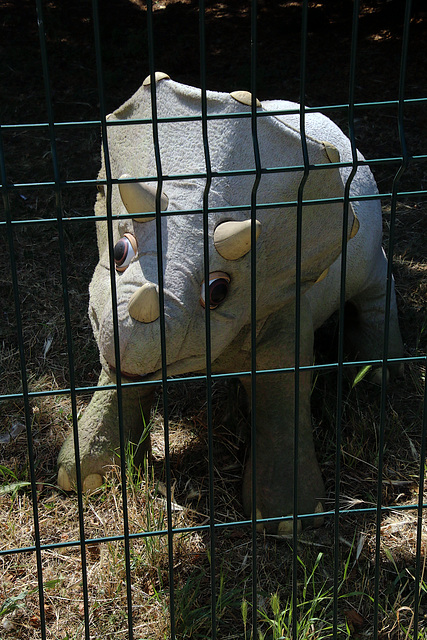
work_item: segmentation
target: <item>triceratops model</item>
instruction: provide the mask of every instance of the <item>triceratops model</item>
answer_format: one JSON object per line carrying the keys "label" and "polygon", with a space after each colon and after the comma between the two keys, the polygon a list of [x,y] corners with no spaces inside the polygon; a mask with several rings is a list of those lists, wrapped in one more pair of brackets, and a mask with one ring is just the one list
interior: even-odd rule
{"label": "triceratops model", "polygon": [[[256,368],[272,372],[256,375],[256,393],[256,501],[256,519],[276,518],[257,527],[280,533],[289,531],[289,520],[280,520],[293,512],[295,404],[295,373],[274,370],[295,366],[295,341],[299,334],[300,366],[313,364],[313,332],[339,307],[345,185],[353,162],[350,142],[336,125],[320,113],[306,113],[303,151],[298,105],[282,101],[256,102],[256,140],[251,118],[252,98],[248,92],[222,93],[206,92],[207,136],[203,137],[201,90],[172,81],[166,74],[157,73],[154,88],[148,77],[132,98],[107,118],[109,123],[128,123],[108,127],[109,170],[113,179],[111,202],[113,218],[116,306],[112,302],[106,194],[101,190],[96,203],[98,245],[100,258],[91,283],[89,312],[102,363],[99,385],[113,384],[119,368],[122,382],[159,380],[162,376],[160,317],[164,312],[167,376],[173,376],[206,370],[206,305],[210,308],[210,362],[214,373],[247,372],[251,370],[251,330],[256,337]],[[378,199],[353,199],[378,193],[369,167],[362,163],[352,180],[348,210],[346,299],[352,302],[358,318],[348,337],[360,359],[382,359],[387,265],[381,245],[381,211]],[[103,475],[114,459],[119,446],[117,391],[112,388],[96,392],[78,425],[83,488],[88,491],[102,484]],[[310,413],[311,371],[299,372],[298,514],[319,513],[324,488],[314,449]],[[139,442],[143,428],[142,412],[148,420],[155,385],[121,386],[125,434],[133,442]],[[73,440],[70,435],[60,451],[58,483],[67,491],[75,485],[76,473]],[[392,288],[388,356],[399,359],[403,352]],[[300,313],[296,315],[298,194],[302,188],[300,248]],[[252,512],[252,465],[249,459],[243,479],[243,504],[248,517]],[[251,328],[251,240],[255,242],[256,320]],[[258,165],[261,177],[256,187],[256,219],[251,220],[251,200]],[[161,250],[161,282],[164,304],[159,303],[158,246]],[[207,167],[212,171],[207,204],[204,208]],[[251,376],[241,375],[241,384],[251,394]],[[152,92],[155,87],[157,119],[152,123]],[[204,258],[207,240],[209,283],[205,282]],[[118,346],[116,350],[113,326],[114,313],[118,321]],[[158,188],[159,158],[163,180]],[[294,112],[271,116],[271,111]],[[107,177],[104,163],[99,178]],[[158,133],[157,157],[153,141]],[[300,317],[300,332],[296,330],[296,317]],[[156,227],[161,223],[161,245]]]}

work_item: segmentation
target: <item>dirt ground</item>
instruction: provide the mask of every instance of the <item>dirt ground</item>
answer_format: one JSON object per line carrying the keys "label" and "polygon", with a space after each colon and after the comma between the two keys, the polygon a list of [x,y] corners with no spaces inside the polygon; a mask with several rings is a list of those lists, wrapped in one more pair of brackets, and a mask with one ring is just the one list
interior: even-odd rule
{"label": "dirt ground", "polygon": [[[100,165],[100,127],[89,123],[100,118],[99,82],[95,54],[92,3],[87,0],[43,2],[52,114],[56,122],[90,122],[76,129],[65,125],[55,131],[59,176],[54,175],[48,128],[33,126],[47,122],[50,115],[45,93],[35,0],[0,0],[0,123],[7,185],[12,219],[23,223],[13,225],[13,258],[16,262],[26,371],[31,390],[61,389],[70,386],[60,262],[61,245],[55,218],[59,212],[64,216],[63,252],[65,256],[76,386],[96,385],[100,366],[87,315],[88,285],[97,260],[95,232],[91,217],[96,193],[95,181]],[[400,180],[393,247],[395,275],[402,333],[407,357],[425,356],[427,345],[427,202],[427,165],[425,161],[427,132],[427,102],[405,103],[403,124],[406,149],[413,159]],[[379,107],[359,107],[354,111],[357,146],[367,159],[401,158],[397,108],[405,2],[398,0],[361,0],[358,28],[355,103],[394,101]],[[305,102],[309,106],[345,105],[348,100],[353,1],[347,0],[309,2]],[[102,0],[99,4],[99,22],[102,53],[102,87],[107,114],[131,96],[149,73],[146,8],[140,0]],[[391,387],[387,402],[387,454],[385,466],[384,504],[396,504],[415,499],[423,415],[423,362],[408,365],[405,380]],[[301,45],[301,2],[265,0],[258,2],[257,39],[257,98],[300,101]],[[251,13],[249,0],[206,2],[206,76],[209,89],[224,91],[251,88]],[[175,81],[200,86],[199,4],[193,0],[157,0],[153,5],[155,68],[167,72]],[[375,476],[361,462],[369,449],[377,450],[377,435],[370,425],[378,423],[379,399],[364,387],[345,392],[342,491],[352,504],[375,505]],[[0,393],[17,394],[22,388],[18,337],[8,241],[4,224],[0,228],[0,259],[3,276],[0,280]],[[206,419],[203,388],[191,387],[171,397],[178,425],[180,417],[200,430],[189,455],[178,446],[171,459],[177,468],[176,501],[183,500],[191,473],[205,474],[195,458],[206,455],[203,424]],[[57,452],[70,425],[69,410],[55,400],[47,408],[34,403],[36,472],[38,482],[55,485]],[[320,376],[312,398],[317,444],[331,504],[334,496],[334,439],[335,375]],[[427,38],[427,9],[422,0],[412,2],[404,99],[426,98]],[[413,521],[411,532],[386,521],[395,566],[385,552],[383,590],[388,593],[404,564],[413,567],[416,540]],[[0,468],[11,469],[19,479],[28,478],[28,464],[25,452],[25,434],[0,443]],[[351,540],[355,526],[368,533],[363,553],[370,572],[374,551],[373,520],[354,517],[345,521],[343,537]],[[18,399],[6,398],[0,407],[0,435],[15,431],[23,411]],[[223,468],[243,459],[241,442],[220,425],[215,447],[226,441]],[[389,194],[399,165],[399,160],[373,166],[380,193]],[[333,324],[317,336],[319,354],[332,349]],[[339,106],[326,114],[348,132],[348,110]],[[228,495],[234,492],[233,509],[239,509],[239,481],[232,473],[228,479]],[[385,244],[387,248],[390,216],[390,197],[383,197]],[[384,615],[383,638],[402,638]],[[332,524],[326,524],[315,544],[332,541]],[[240,532],[218,544],[220,549],[240,542]],[[360,628],[371,629],[367,608],[362,626],[355,623],[355,638]],[[401,601],[406,605],[412,585],[405,582]],[[0,595],[7,597],[11,588],[4,579],[0,586]],[[263,550],[267,574],[273,550]],[[221,404],[213,406],[219,424],[224,411]],[[54,187],[55,178],[66,183],[59,194]],[[0,207],[0,222],[5,220],[5,200]],[[88,398],[79,395],[78,406],[83,409]],[[0,548],[8,546],[0,533]],[[207,505],[197,507],[206,516]],[[90,184],[73,184],[86,179]]]}

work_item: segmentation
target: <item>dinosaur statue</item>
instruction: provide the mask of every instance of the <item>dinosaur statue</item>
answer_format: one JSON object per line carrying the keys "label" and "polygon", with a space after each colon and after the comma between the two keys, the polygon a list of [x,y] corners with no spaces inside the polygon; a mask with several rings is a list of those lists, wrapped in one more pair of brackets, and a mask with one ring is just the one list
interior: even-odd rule
{"label": "dinosaur statue", "polygon": [[[350,185],[351,203],[344,218],[344,190],[353,162],[350,142],[336,125],[318,112],[305,113],[305,156],[311,168],[306,176],[298,105],[283,100],[256,102],[256,146],[252,128],[252,96],[248,92],[206,93],[208,157],[206,156],[201,118],[201,90],[172,81],[166,74],[157,72],[153,86],[150,76],[128,101],[108,117],[109,172],[114,181],[111,188],[113,247],[111,264],[107,217],[109,190],[101,186],[96,205],[99,258],[90,286],[89,313],[102,364],[99,386],[112,385],[121,371],[124,434],[133,442],[140,442],[144,415],[148,422],[155,384],[126,385],[130,382],[162,379],[160,316],[164,314],[166,375],[177,376],[206,370],[206,306],[209,306],[211,367],[214,373],[247,372],[251,370],[251,330],[255,333],[257,371],[256,388],[256,519],[276,518],[271,522],[259,522],[257,527],[280,535],[289,531],[293,521],[284,518],[293,512],[295,401],[295,373],[274,370],[295,366],[295,340],[299,334],[299,362],[302,367],[313,364],[313,333],[339,307],[343,223],[346,222],[347,257],[346,296],[357,316],[347,337],[362,361],[383,358],[387,260],[381,246],[381,211],[379,199],[362,199],[378,193],[369,166],[360,163]],[[81,469],[84,491],[99,487],[119,448],[117,388],[97,390],[78,424]],[[314,524],[324,496],[323,481],[314,450],[310,410],[311,372],[305,368],[299,372],[298,457],[297,503],[299,514],[314,514],[303,521]],[[72,434],[59,451],[58,484],[67,491],[75,487],[76,473]],[[388,358],[399,358],[403,353],[393,285],[389,323]],[[249,459],[243,477],[243,507],[249,517],[252,512],[252,466]],[[297,204],[302,192],[299,275],[296,268]],[[251,328],[251,268],[255,274],[256,320]],[[153,134],[157,134],[162,179],[160,185]],[[116,303],[112,303],[110,264],[114,266]],[[204,242],[208,253],[209,283],[205,283]],[[240,376],[243,387],[251,395],[251,376]],[[152,119],[152,91],[156,97],[156,127]],[[251,220],[251,197],[256,197],[256,216]],[[114,338],[114,313],[118,324],[118,350]],[[297,276],[301,293],[297,314],[296,301]],[[208,212],[204,223],[203,206],[207,191]],[[161,246],[161,279],[159,283],[158,247]],[[99,176],[104,182],[107,174],[104,161]],[[389,371],[399,371],[399,363],[389,363]],[[255,267],[250,263],[255,243]],[[156,228],[161,224],[161,242]],[[301,331],[295,330],[298,316]]]}

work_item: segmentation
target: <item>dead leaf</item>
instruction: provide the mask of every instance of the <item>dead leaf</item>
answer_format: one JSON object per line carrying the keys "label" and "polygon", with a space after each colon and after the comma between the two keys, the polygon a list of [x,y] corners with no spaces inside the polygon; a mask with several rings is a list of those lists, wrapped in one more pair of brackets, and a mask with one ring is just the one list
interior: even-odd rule
{"label": "dead leaf", "polygon": [[36,628],[40,628],[41,624],[40,616],[36,615],[34,615],[30,617],[29,623],[31,627]]}
{"label": "dead leaf", "polygon": [[44,609],[46,620],[52,620],[55,616],[54,609],[55,608],[51,605],[44,604]]}
{"label": "dead leaf", "polygon": [[87,553],[90,560],[95,561],[99,560],[100,556],[101,548],[100,550],[100,545],[96,544],[90,544],[86,546],[87,550]]}
{"label": "dead leaf", "polygon": [[357,611],[353,610],[348,610],[344,611],[350,630],[352,633],[361,629],[364,625],[364,619]]}

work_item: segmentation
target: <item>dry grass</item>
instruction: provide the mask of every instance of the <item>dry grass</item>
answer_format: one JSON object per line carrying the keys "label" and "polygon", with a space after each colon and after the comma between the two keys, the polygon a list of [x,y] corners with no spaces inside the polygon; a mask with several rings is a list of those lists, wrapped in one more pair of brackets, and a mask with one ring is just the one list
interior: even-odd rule
{"label": "dry grass", "polygon": [[[153,463],[143,471],[130,467],[127,488],[129,533],[134,534],[144,531],[161,531],[159,536],[133,538],[130,543],[130,564],[132,579],[132,606],[134,630],[138,637],[165,637],[168,627],[169,567],[165,485],[162,470],[164,463],[164,446],[161,421],[158,414],[153,421]],[[196,413],[188,424],[183,419],[178,423],[171,422],[171,457],[173,462],[172,503],[172,523],[174,528],[206,524],[209,520],[206,508],[207,477],[193,472],[196,466],[206,467],[206,434]],[[96,637],[115,637],[127,627],[126,567],[123,540],[88,544],[86,548],[88,595],[91,627],[96,628]],[[80,546],[64,546],[42,551],[43,579],[46,586],[45,608],[48,637],[80,637],[84,623],[84,610],[82,584],[82,563]],[[4,637],[37,638],[40,632],[34,553],[2,557],[1,596],[5,603],[11,603],[13,611],[2,617]],[[1,512],[2,548],[15,549],[34,545],[34,529],[33,508],[30,494],[19,481],[28,477],[25,458],[25,434],[20,434],[14,442],[15,456],[9,451],[10,468],[3,468],[3,488]],[[177,614],[177,626],[185,624],[189,614],[185,600],[179,596],[180,588],[194,581],[200,594],[197,598],[202,603],[210,588],[207,549],[209,545],[206,532],[192,531],[173,535],[175,603]],[[79,540],[77,499],[58,490],[50,481],[37,484],[40,540],[42,545],[59,544]],[[123,536],[123,510],[119,468],[113,467],[101,491],[84,498],[83,520],[86,539]],[[65,400],[41,399],[33,408],[33,436],[35,441],[37,475],[46,478],[50,462],[43,460],[42,440],[61,441],[61,426],[57,417],[61,409],[69,421],[70,404]],[[217,508],[218,519],[235,521],[242,515],[236,512],[236,497],[223,493],[227,496]],[[236,477],[236,463],[230,463],[221,480]],[[193,460],[189,462],[186,457],[192,448]],[[204,615],[204,623],[208,625],[209,609]],[[246,539],[244,547],[250,552],[250,541]],[[55,424],[49,421],[49,416],[55,416]]]}
{"label": "dry grass", "polygon": [[[377,505],[380,395],[366,380],[354,387],[344,385],[340,462],[342,507],[354,511],[340,517],[338,638],[371,638],[376,615],[381,640],[413,640],[415,593],[420,590],[419,638],[425,638],[427,609],[425,570],[426,515],[421,520],[420,586],[416,583],[417,511],[397,509],[417,503],[425,380],[425,361],[407,364],[404,380],[389,386],[385,409],[381,504],[392,509],[383,513],[378,559],[375,515],[355,510]],[[97,260],[94,226],[79,218],[92,213],[95,191],[76,185],[62,190],[62,207],[66,220],[62,249],[56,223],[14,225],[13,240],[21,307],[26,371],[30,392],[57,391],[70,386],[70,375],[60,267],[61,251],[66,261],[73,359],[77,386],[96,385],[99,363],[87,316],[87,286]],[[211,568],[214,549],[218,638],[251,638],[252,542],[248,527],[220,527],[213,542],[208,528],[173,535],[173,572],[169,565],[168,535],[132,538],[130,544],[134,638],[168,639],[171,597],[173,593],[177,639],[211,636]],[[214,467],[209,477],[206,390],[202,383],[172,384],[168,390],[173,527],[199,527],[210,523],[209,487],[213,481],[215,523],[241,521],[240,484],[246,452],[247,411],[243,403],[235,413],[230,410],[229,390],[214,384],[212,426]],[[56,488],[56,455],[71,425],[71,401],[67,394],[32,396],[27,420],[32,433],[41,543],[61,545],[41,551],[47,638],[84,638],[84,607],[81,548],[70,544],[79,538],[77,498]],[[90,11],[84,0],[73,2],[73,11],[57,2],[46,3],[46,26],[56,120],[97,119],[97,85]],[[45,122],[46,116],[33,3],[27,0],[19,7],[0,1],[0,41],[7,67],[2,72],[1,121],[8,123]],[[398,202],[394,248],[394,264],[401,324],[407,356],[425,355],[427,343],[426,202],[408,196]],[[0,407],[0,551],[33,546],[35,541],[24,406],[20,398],[3,398]],[[107,108],[111,111],[131,95],[148,71],[145,13],[126,0],[100,4]],[[311,6],[307,79],[308,102],[312,104],[346,103],[350,21],[344,3],[332,1]],[[400,14],[395,2],[362,3],[357,91],[358,101],[396,99],[400,40]],[[263,3],[259,19],[259,97],[299,99],[299,8],[296,2]],[[86,547],[90,639],[127,638],[126,564],[123,540],[94,542]],[[304,532],[298,543],[298,589],[303,639],[320,640],[329,634],[334,568],[334,519],[326,518],[322,528]],[[208,83],[214,89],[249,88],[249,14],[245,2],[215,4],[207,10]],[[35,553],[27,552],[0,555],[0,637],[8,640],[41,638]],[[260,629],[268,638],[275,638],[273,627],[288,630],[292,575],[292,541],[257,536],[257,586]],[[144,472],[133,469],[131,453],[127,458],[129,532],[133,533],[167,529],[162,398],[153,420],[153,460]],[[156,66],[180,81],[199,85],[198,17],[193,4],[163,1],[156,4],[156,43],[173,43],[175,49],[157,46]],[[8,182],[15,184],[52,179],[49,139],[44,129],[3,132]],[[3,233],[0,238],[2,321],[0,327],[0,393],[18,395],[22,387],[8,244]],[[314,434],[328,493],[327,507],[333,507],[335,495],[336,375],[319,374],[313,394]],[[83,500],[83,520],[86,539],[124,534],[119,470],[113,467],[103,489]],[[62,179],[95,178],[99,165],[99,132],[88,128],[77,130],[60,129],[56,143]],[[368,158],[399,156],[395,110],[358,110],[356,128],[358,145]],[[45,219],[56,216],[54,191],[49,189],[26,188],[9,193],[13,220]],[[407,97],[422,96],[421,69],[425,69],[425,12],[415,1],[407,80]],[[425,154],[426,122],[424,106],[408,106],[404,116],[409,153]],[[316,362],[333,360],[334,322],[317,336]],[[404,177],[401,190],[425,189],[426,163],[417,162]],[[375,169],[381,192],[389,191],[396,167],[389,165]],[[373,606],[376,560],[379,572],[379,614]],[[387,247],[390,201],[384,200],[384,232]],[[78,393],[77,409],[83,411],[90,397]],[[330,115],[346,128],[346,113],[334,113]],[[236,48],[236,32],[242,45]]]}
{"label": "dry grass", "polygon": [[[123,631],[127,624],[126,569],[123,542],[90,543],[86,548],[86,565],[90,622],[98,637],[108,638]],[[81,549],[77,546],[63,546],[42,552],[43,578],[45,585],[45,609],[48,638],[79,637],[83,633],[84,615]],[[131,540],[130,547],[131,574],[134,586],[132,597],[135,631],[145,636],[156,633],[163,635],[167,627],[167,602],[168,560],[167,537],[163,535],[153,538]],[[40,621],[33,554],[24,554],[16,564],[13,556],[3,563],[2,591],[9,599],[25,594],[22,606],[4,618],[13,638],[17,633],[20,638],[35,638],[39,636]],[[40,493],[38,502],[40,535],[43,544],[62,543],[79,539],[77,503],[51,489],[45,489]],[[84,502],[84,525],[87,538],[123,535],[122,497],[117,482],[117,473],[113,470],[102,493]],[[164,530],[166,526],[164,499],[158,492],[154,483],[140,481],[129,491],[129,523],[131,531],[156,529]],[[13,548],[35,544],[31,501],[27,493],[4,501],[2,524],[4,540]],[[176,562],[183,556],[190,558],[201,551],[204,546],[198,533],[175,536],[173,545]],[[174,527],[190,522],[184,511],[175,510],[172,517]],[[147,512],[153,520],[144,524]]]}
{"label": "dry grass", "polygon": [[[55,457],[70,420],[70,400],[61,396],[36,399],[32,410],[38,496],[38,512],[41,543],[65,545],[42,551],[47,638],[82,638],[84,626],[81,547],[65,544],[79,539],[77,498],[63,493],[55,487]],[[174,384],[169,395],[172,498],[172,520],[174,528],[206,525],[209,521],[208,437],[204,385],[192,383],[180,389]],[[381,528],[379,628],[387,639],[403,638],[409,610],[413,610],[413,589],[416,560],[416,511],[392,511],[384,515]],[[207,529],[173,535],[173,586],[177,638],[203,638],[211,632],[211,537]],[[345,509],[375,506],[377,477],[375,456],[378,418],[378,399],[362,383],[346,397],[345,426],[342,454],[342,505]],[[341,551],[339,623],[343,639],[346,620],[365,637],[370,637],[375,559],[375,520],[370,516],[351,514],[340,518]],[[167,534],[133,538],[130,543],[133,624],[136,638],[168,638],[170,603],[170,578]],[[99,541],[86,546],[86,564],[91,638],[127,637],[126,565],[123,541]],[[218,628],[222,638],[243,638],[244,624],[241,602],[251,603],[252,575],[252,542],[248,528],[232,527],[217,531],[215,547]],[[127,491],[130,534],[167,530],[162,408],[153,415],[153,461],[144,471],[132,468],[132,455],[127,458],[128,478]],[[227,425],[227,389],[221,385],[214,387],[213,443],[214,451],[215,522],[234,522],[242,519],[239,497],[243,458],[242,441]],[[35,555],[29,553],[2,556],[1,599],[17,608],[2,617],[4,638],[39,638],[40,631]],[[301,600],[311,602],[303,591],[326,592],[319,605],[330,609],[312,626],[316,633],[325,632],[330,624],[333,581],[333,526],[330,518],[321,529],[305,532],[299,541]],[[277,593],[284,608],[291,594],[292,542],[259,535],[257,554],[257,585],[260,627],[265,633],[274,615],[270,598]],[[407,438],[409,455],[404,455],[388,440],[384,462],[383,505],[402,505],[416,502],[419,437],[402,426],[391,402],[386,428],[400,431],[398,436]],[[86,539],[123,536],[123,510],[119,468],[112,468],[103,488],[91,496],[84,496],[83,519]],[[15,549],[34,545],[33,505],[28,488],[12,486],[1,498],[2,548]],[[4,486],[29,480],[24,432],[3,447],[2,460],[9,462],[3,478]],[[323,418],[316,417],[316,433],[332,502],[334,490],[331,484],[335,455],[330,442],[333,424],[326,425],[325,408]],[[320,551],[323,555],[312,584],[308,582],[303,569],[313,567]],[[421,553],[424,576],[426,521],[423,516]],[[17,407],[11,407],[10,417],[22,416]]]}

